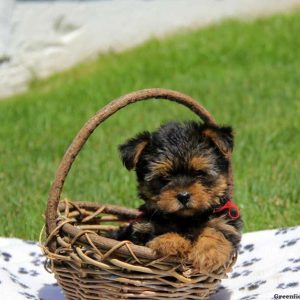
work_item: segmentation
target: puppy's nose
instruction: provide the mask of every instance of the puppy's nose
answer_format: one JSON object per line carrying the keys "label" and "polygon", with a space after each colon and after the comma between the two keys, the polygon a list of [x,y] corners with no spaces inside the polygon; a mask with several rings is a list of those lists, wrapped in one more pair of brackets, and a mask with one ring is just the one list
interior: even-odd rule
{"label": "puppy's nose", "polygon": [[188,204],[187,203],[190,199],[190,193],[186,192],[181,192],[177,194],[177,197],[178,201],[184,205]]}

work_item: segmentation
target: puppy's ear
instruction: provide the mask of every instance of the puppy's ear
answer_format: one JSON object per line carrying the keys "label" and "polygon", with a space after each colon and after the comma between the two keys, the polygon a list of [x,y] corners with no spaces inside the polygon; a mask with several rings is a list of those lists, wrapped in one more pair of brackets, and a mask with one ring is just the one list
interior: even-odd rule
{"label": "puppy's ear", "polygon": [[145,148],[149,143],[151,139],[151,134],[148,132],[139,133],[136,137],[129,140],[125,143],[119,146],[119,149],[123,163],[128,170],[135,168],[140,158],[142,153]]}
{"label": "puppy's ear", "polygon": [[233,131],[231,127],[208,126],[207,126],[205,126],[202,131],[202,135],[212,140],[214,143],[224,155],[227,155],[232,153],[234,143],[233,138]]}

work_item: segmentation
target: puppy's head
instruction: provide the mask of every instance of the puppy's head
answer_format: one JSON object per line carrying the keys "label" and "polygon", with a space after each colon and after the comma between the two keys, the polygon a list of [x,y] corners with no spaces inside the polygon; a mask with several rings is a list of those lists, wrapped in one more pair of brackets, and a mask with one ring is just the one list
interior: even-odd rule
{"label": "puppy's head", "polygon": [[229,161],[233,147],[233,136],[231,127],[221,127],[199,124],[195,122],[178,123],[173,122],[162,126],[154,133],[144,132],[123,144],[119,148],[123,162],[128,170],[135,169],[137,175],[139,194],[141,198],[145,200],[146,206],[150,209],[169,214],[174,214],[182,216],[189,216],[206,211],[220,202],[220,198],[227,194],[229,182]]}

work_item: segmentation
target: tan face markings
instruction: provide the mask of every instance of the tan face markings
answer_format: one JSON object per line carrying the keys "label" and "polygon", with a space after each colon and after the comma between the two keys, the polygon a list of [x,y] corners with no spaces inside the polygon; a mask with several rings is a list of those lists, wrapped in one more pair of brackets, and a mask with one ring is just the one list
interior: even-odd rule
{"label": "tan face markings", "polygon": [[158,175],[159,176],[167,176],[170,171],[172,171],[173,165],[172,161],[168,160],[170,159],[164,159],[166,160],[162,160],[155,162],[154,161],[151,165],[151,176],[149,177],[153,178],[153,177]]}
{"label": "tan face markings", "polygon": [[191,204],[194,209],[199,210],[204,209],[208,209],[210,206],[211,202],[211,198],[210,191],[206,190],[200,183],[195,183],[188,188],[188,191],[191,195]]}
{"label": "tan face markings", "polygon": [[[158,207],[165,212],[172,213],[180,210],[185,211],[183,210],[200,211],[208,209],[213,205],[219,204],[219,197],[223,196],[226,190],[227,186],[226,180],[224,176],[220,176],[216,181],[214,186],[208,189],[198,182],[192,184],[186,187],[176,187],[171,189],[163,190],[159,195],[154,197],[152,201],[154,205]],[[177,194],[184,191],[190,193],[191,197],[184,209],[182,205],[177,199]]]}
{"label": "tan face markings", "polygon": [[199,170],[206,170],[210,168],[211,168],[212,164],[211,165],[210,158],[207,156],[196,156],[192,158],[189,163],[191,169],[198,171]]}
{"label": "tan face markings", "polygon": [[[173,172],[174,170],[174,164],[171,160],[167,159],[163,160],[160,160],[156,162],[152,162],[150,168],[152,173],[148,175],[147,178],[149,180],[156,176],[166,176]],[[189,160],[188,164],[187,162],[188,169],[198,171],[203,170],[203,171],[212,169],[212,165],[210,156],[206,156],[202,155],[204,156],[196,156]]]}
{"label": "tan face markings", "polygon": [[184,209],[190,209],[198,211],[199,210],[204,210],[209,208],[213,204],[217,204],[215,194],[208,190],[199,183],[195,183],[185,188],[181,187],[177,187],[172,189],[168,189],[161,192],[159,196],[155,197],[156,205],[162,210],[170,213],[175,212],[183,208],[179,201],[177,199],[177,194],[184,191],[190,193],[191,197],[190,201],[187,203],[187,207]]}
{"label": "tan face markings", "polygon": [[175,212],[181,208],[181,204],[177,201],[176,196],[178,193],[177,189],[173,189],[171,190],[167,190],[162,192],[157,198],[157,206],[162,210],[169,213]]}
{"label": "tan face markings", "polygon": [[212,189],[212,193],[215,195],[213,196],[219,197],[223,196],[227,188],[228,184],[228,183],[225,176],[219,176],[215,183],[214,182],[214,187]]}

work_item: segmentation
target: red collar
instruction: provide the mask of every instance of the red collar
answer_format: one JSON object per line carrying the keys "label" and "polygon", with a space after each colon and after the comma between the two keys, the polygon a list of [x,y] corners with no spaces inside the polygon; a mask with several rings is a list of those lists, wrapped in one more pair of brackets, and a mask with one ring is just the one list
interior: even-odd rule
{"label": "red collar", "polygon": [[213,210],[213,213],[217,213],[225,210],[228,209],[228,214],[229,218],[233,219],[234,220],[239,218],[240,216],[240,210],[236,204],[231,200],[229,199],[224,205],[220,207]]}

